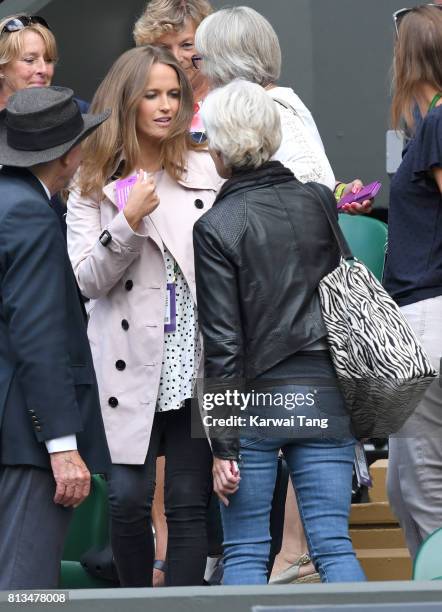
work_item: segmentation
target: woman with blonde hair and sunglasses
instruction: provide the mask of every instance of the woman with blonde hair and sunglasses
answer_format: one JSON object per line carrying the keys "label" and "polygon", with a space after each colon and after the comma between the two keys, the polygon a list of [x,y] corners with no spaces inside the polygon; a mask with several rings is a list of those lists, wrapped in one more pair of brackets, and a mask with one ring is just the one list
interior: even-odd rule
{"label": "woman with blonde hair and sunglasses", "polygon": [[[190,437],[190,400],[201,357],[196,308],[192,235],[193,223],[211,206],[221,181],[207,152],[194,143],[187,132],[193,109],[192,89],[181,66],[167,50],[144,45],[126,52],[114,63],[94,97],[92,109],[113,108],[110,124],[85,142],[84,161],[68,203],[68,249],[80,289],[91,300],[89,334],[100,393],[101,406],[113,464],[109,485],[112,547],[121,587],[151,586],[154,551],[150,515],[155,482],[155,461],[163,438],[166,461],[165,500],[169,539],[166,583],[173,586],[202,584],[207,552],[206,511],[211,485],[211,455],[207,440]],[[135,183],[126,192],[119,181],[131,178]]]}
{"label": "woman with blonde hair and sunglasses", "polygon": [[213,10],[208,0],[151,0],[147,5],[144,11],[134,25],[133,36],[137,46],[149,44],[164,47],[171,51],[186,72],[192,86],[194,101],[194,114],[190,129],[194,139],[199,143],[205,140],[204,129],[199,113],[201,104],[209,90],[207,80],[198,69],[194,59],[196,53],[194,44],[196,28]]}
{"label": "woman with blonde hair and sunglasses", "polygon": [[[392,119],[394,129],[404,129],[413,136],[405,149],[402,162],[391,182],[389,217],[389,241],[384,281],[386,288],[398,304],[425,348],[435,368],[439,369],[442,342],[442,73],[442,5],[424,5],[411,9],[402,9],[394,14],[397,37],[394,53],[394,93],[392,101]],[[414,558],[420,544],[432,532],[442,525],[442,391],[437,380],[429,388],[414,414],[397,434],[390,439],[389,449],[388,492],[391,505],[403,528],[410,553]]]}
{"label": "woman with blonde hair and sunglasses", "polygon": [[[18,90],[31,87],[45,87],[51,85],[58,56],[56,40],[45,19],[36,15],[17,14],[6,17],[0,21],[0,110],[5,108],[7,101],[12,94]],[[65,204],[59,195],[55,193],[50,202],[60,221],[63,233],[66,231],[65,219],[66,209]],[[75,98],[82,113],[87,113],[89,106],[85,101]]]}
{"label": "woman with blonde hair and sunglasses", "polygon": [[[17,14],[6,17],[0,20],[0,110],[4,109],[10,95],[20,89],[31,87],[43,87],[51,85],[58,56],[56,40],[49,25],[43,17],[36,15]],[[90,105],[81,99],[75,98],[82,113],[87,113]]]}
{"label": "woman with blonde hair and sunglasses", "polygon": [[57,59],[57,48],[55,39],[47,23],[41,16],[12,15],[0,21],[0,109],[4,108],[8,99],[15,91],[30,87],[42,87],[51,85],[55,63]]}

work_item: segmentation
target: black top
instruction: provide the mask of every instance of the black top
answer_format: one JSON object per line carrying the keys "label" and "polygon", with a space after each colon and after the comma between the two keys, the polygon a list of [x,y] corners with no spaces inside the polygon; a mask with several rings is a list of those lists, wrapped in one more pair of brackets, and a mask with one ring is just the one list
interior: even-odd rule
{"label": "black top", "polygon": [[440,191],[430,170],[435,167],[442,167],[442,105],[430,111],[418,126],[416,134],[405,149],[402,162],[391,182],[388,253],[384,278],[384,286],[400,306],[442,295],[442,200]]}

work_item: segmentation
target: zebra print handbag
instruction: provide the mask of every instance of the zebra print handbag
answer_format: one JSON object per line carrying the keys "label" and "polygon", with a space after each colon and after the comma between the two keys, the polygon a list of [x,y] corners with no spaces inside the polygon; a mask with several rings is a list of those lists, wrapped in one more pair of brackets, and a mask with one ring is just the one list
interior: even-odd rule
{"label": "zebra print handbag", "polygon": [[[325,193],[321,185],[309,183],[308,188],[313,190],[320,200],[341,252],[341,261],[337,268],[322,279],[319,285],[319,292],[323,317],[328,333],[328,342],[332,359],[356,437],[382,438],[398,431],[413,412],[429,385],[438,376],[424,350],[407,321],[396,304],[369,270],[353,256],[336,219],[336,203],[329,192]],[[334,201],[331,207],[330,198]]]}

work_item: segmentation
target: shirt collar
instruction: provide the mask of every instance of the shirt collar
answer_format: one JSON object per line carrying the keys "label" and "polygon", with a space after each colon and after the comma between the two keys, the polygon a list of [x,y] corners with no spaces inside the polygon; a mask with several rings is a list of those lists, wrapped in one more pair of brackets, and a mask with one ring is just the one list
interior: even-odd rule
{"label": "shirt collar", "polygon": [[49,200],[51,200],[51,194],[48,188],[42,180],[34,174],[35,178],[39,181],[43,188]]}

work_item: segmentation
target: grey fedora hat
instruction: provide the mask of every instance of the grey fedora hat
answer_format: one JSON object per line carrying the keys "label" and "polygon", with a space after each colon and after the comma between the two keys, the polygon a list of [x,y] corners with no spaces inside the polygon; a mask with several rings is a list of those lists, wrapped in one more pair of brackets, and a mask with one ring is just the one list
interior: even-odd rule
{"label": "grey fedora hat", "polygon": [[109,117],[111,111],[107,110],[97,115],[81,113],[73,97],[73,91],[68,88],[53,86],[22,89],[14,93],[9,99],[6,107],[0,114],[0,164],[16,167],[29,167],[36,164],[52,161],[60,157],[83,139]]}

